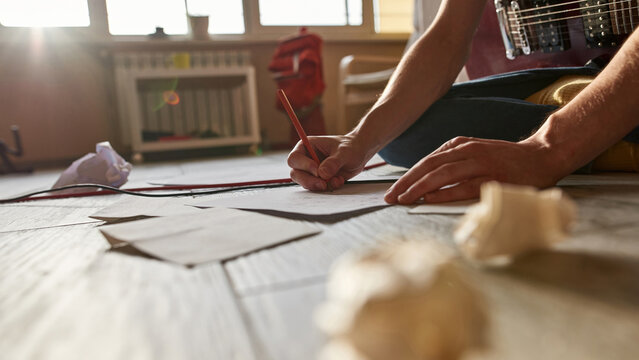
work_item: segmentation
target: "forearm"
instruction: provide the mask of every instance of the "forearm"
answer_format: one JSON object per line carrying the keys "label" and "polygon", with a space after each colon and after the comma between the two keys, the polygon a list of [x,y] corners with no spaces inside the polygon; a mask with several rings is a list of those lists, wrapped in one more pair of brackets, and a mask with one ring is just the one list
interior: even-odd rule
{"label": "forearm", "polygon": [[604,70],[597,76],[595,80],[567,105],[550,116],[541,128],[526,141],[537,142],[544,145],[550,152],[551,166],[557,167],[557,172],[561,177],[584,165],[619,140],[639,124],[639,32],[635,31]]}
{"label": "forearm", "polygon": [[464,64],[468,54],[473,35],[485,4],[485,0],[444,0],[433,24],[405,55],[395,71],[383,93],[371,109],[363,118],[355,129],[348,134],[357,142],[361,143],[364,148],[368,149],[371,156],[412,125],[427,108],[447,91]]}

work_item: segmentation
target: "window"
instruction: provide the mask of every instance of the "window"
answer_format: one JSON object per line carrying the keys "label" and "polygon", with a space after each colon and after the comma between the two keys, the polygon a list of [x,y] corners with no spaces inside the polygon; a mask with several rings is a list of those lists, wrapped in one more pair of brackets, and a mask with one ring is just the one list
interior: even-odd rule
{"label": "window", "polygon": [[165,33],[171,35],[186,34],[188,30],[187,23],[185,2],[182,0],[138,0],[134,1],[126,0],[106,0],[109,30],[112,35],[147,35],[155,32],[156,27],[162,27]]}
{"label": "window", "polygon": [[298,26],[302,25],[319,26],[357,26],[362,25],[362,0],[308,0],[304,1],[276,0],[259,0],[259,4],[260,24],[264,26]]}
{"label": "window", "polygon": [[244,33],[244,21],[242,0],[190,0],[186,2],[182,0],[106,0],[107,7],[109,31],[112,35],[144,35],[154,33],[157,26],[162,28],[167,35],[183,35],[188,33],[187,5],[189,14],[195,16],[209,15],[209,34],[239,34]]}
{"label": "window", "polygon": [[11,0],[0,0],[0,24],[9,27],[88,27],[90,23],[87,0]]}

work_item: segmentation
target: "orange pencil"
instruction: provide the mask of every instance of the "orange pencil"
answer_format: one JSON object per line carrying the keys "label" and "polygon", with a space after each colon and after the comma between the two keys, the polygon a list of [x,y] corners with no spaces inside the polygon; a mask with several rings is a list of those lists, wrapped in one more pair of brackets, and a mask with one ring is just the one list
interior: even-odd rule
{"label": "orange pencil", "polygon": [[286,95],[282,89],[278,89],[277,94],[279,98],[295,128],[307,151],[313,159],[319,167],[320,161],[317,155],[311,145],[304,130],[301,125]]}

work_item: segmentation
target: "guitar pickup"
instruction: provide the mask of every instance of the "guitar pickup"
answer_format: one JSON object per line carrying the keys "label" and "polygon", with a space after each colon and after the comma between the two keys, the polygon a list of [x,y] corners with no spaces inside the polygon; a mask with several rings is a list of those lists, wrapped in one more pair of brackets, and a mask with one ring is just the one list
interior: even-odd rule
{"label": "guitar pickup", "polygon": [[604,48],[617,46],[621,41],[621,35],[628,34],[634,30],[634,22],[635,18],[632,9],[626,9],[624,2],[620,2],[616,1],[611,4],[607,1],[601,0],[588,0],[580,4],[580,12],[582,16],[587,48]]}
{"label": "guitar pickup", "polygon": [[533,30],[537,41],[537,48],[543,52],[546,53],[563,51],[570,48],[570,39],[568,35],[568,29],[566,20],[562,19],[566,17],[566,13],[560,5],[563,1],[532,0],[531,5],[531,11],[528,13],[530,17],[527,23],[531,24]]}

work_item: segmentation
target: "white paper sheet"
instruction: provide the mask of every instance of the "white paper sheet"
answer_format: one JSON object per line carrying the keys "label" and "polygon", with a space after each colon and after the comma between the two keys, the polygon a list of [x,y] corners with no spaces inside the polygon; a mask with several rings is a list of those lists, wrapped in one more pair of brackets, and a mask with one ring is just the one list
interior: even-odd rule
{"label": "white paper sheet", "polygon": [[[287,152],[260,157],[222,159],[202,165],[184,166],[186,174],[167,178],[148,181],[151,185],[189,185],[212,184],[231,184],[290,179],[290,169],[287,164]],[[352,180],[374,180],[397,179],[405,169],[389,165],[365,171]],[[368,162],[367,166],[382,163],[383,159],[377,155]]]}
{"label": "white paper sheet", "polygon": [[413,214],[454,214],[463,215],[471,205],[477,204],[478,200],[466,200],[464,201],[460,201],[444,203],[436,204],[423,204],[415,207],[408,211]]}
{"label": "white paper sheet", "polygon": [[346,184],[341,188],[331,192],[312,192],[304,189],[300,186],[294,186],[256,191],[251,191],[224,197],[205,198],[188,202],[187,204],[202,208],[219,207],[258,210],[271,210],[288,213],[311,215],[328,215],[345,213],[375,207],[380,207],[389,205],[383,199],[385,192],[392,185],[388,183],[357,183],[355,184]]}
{"label": "white paper sheet", "polygon": [[403,167],[394,166],[389,164],[387,164],[367,170],[365,170],[348,181],[368,181],[391,180],[396,180],[400,178],[408,169]]}
{"label": "white paper sheet", "polygon": [[248,183],[258,181],[282,180],[290,178],[290,169],[285,162],[256,162],[242,162],[233,164],[226,162],[217,164],[213,163],[205,169],[199,171],[178,176],[166,179],[154,180],[148,182],[155,185],[190,185],[213,184],[229,184]]}
{"label": "white paper sheet", "polygon": [[153,198],[129,196],[89,216],[92,218],[109,222],[124,220],[131,220],[143,218],[168,216],[195,213],[200,209],[185,205],[186,202],[193,199],[188,197],[164,198]]}
{"label": "white paper sheet", "polygon": [[256,213],[232,209],[217,208],[201,210],[196,213],[141,220],[119,224],[103,226],[99,229],[111,244],[128,243],[143,252],[158,258],[185,265],[193,265],[211,261],[228,259],[283,242],[319,233],[320,229],[308,223],[280,218]]}

